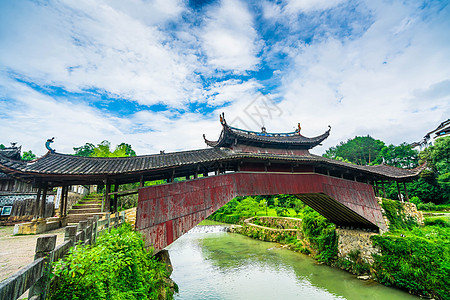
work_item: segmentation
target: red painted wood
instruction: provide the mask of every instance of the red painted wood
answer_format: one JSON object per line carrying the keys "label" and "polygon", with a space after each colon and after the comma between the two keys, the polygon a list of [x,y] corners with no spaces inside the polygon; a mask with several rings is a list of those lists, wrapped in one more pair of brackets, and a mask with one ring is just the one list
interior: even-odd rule
{"label": "red painted wood", "polygon": [[379,228],[385,229],[380,207],[377,202],[372,188],[370,185],[334,177],[311,173],[261,173],[237,172],[162,185],[143,188],[139,190],[139,197],[136,224],[137,229],[144,233],[146,240],[146,246],[154,246],[157,251],[161,250],[236,196],[268,195],[285,194],[325,194],[358,214]]}

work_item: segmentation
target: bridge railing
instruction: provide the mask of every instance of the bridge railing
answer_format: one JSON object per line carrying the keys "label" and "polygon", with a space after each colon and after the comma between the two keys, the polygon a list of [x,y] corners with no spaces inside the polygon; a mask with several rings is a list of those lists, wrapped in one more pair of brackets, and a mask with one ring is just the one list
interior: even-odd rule
{"label": "bridge railing", "polygon": [[33,300],[41,300],[45,299],[50,285],[49,275],[52,270],[52,263],[66,256],[70,248],[80,245],[88,245],[95,244],[98,236],[104,232],[112,230],[111,228],[121,226],[125,221],[125,213],[124,211],[119,215],[118,211],[112,218],[108,213],[105,219],[98,220],[98,216],[90,218],[86,221],[81,221],[76,225],[65,227],[65,233],[64,242],[55,248],[57,235],[49,235],[41,237],[37,239],[34,261],[0,283],[0,299],[5,300],[16,300],[29,290],[28,299]]}

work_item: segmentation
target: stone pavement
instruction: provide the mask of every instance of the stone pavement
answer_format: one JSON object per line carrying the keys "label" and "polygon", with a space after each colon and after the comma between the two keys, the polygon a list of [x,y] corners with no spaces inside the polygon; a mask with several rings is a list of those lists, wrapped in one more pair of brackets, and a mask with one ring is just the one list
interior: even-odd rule
{"label": "stone pavement", "polygon": [[14,226],[0,226],[0,282],[12,275],[23,267],[31,263],[34,259],[36,243],[37,238],[41,236],[56,234],[57,236],[56,246],[60,244],[64,241],[64,228],[62,228],[37,235],[28,235],[14,236],[12,235]]}

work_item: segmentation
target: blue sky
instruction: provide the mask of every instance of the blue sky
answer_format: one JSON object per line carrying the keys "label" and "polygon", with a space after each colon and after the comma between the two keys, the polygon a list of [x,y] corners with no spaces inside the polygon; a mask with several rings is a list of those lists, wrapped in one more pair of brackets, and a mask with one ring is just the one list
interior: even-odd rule
{"label": "blue sky", "polygon": [[72,148],[88,142],[97,144],[106,139],[113,144],[128,142],[139,154],[204,148],[203,133],[210,139],[218,138],[221,128],[217,118],[224,111],[229,124],[258,132],[263,125],[271,132],[290,132],[301,122],[303,134],[307,136],[319,135],[332,125],[332,135],[314,153],[321,153],[329,147],[358,135],[369,135],[392,144],[417,141],[450,116],[450,9],[448,1],[352,1],[339,0],[239,1],[118,0],[43,1],[0,1],[0,143],[17,142],[41,156],[46,152],[44,145],[47,138],[55,137],[54,147],[58,152],[73,153]]}

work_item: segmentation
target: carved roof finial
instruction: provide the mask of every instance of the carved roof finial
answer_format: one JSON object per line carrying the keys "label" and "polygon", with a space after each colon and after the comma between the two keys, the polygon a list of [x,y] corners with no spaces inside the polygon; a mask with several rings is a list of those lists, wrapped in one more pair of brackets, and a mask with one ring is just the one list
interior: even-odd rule
{"label": "carved roof finial", "polygon": [[46,149],[50,151],[52,153],[53,153],[56,151],[50,147],[50,144],[54,142],[54,137],[50,138],[52,139],[48,139],[46,143],[45,142]]}
{"label": "carved roof finial", "polygon": [[220,116],[220,122],[222,125],[226,125],[226,122],[225,117],[223,111],[222,114],[218,115]]}

